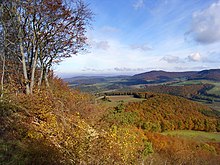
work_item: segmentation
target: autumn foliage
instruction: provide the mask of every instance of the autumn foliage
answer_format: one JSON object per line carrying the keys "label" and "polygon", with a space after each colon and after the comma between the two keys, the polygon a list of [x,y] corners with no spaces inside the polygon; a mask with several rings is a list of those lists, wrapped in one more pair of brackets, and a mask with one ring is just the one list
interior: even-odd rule
{"label": "autumn foliage", "polygon": [[[181,98],[167,95],[160,95],[156,94],[147,101],[140,103],[130,103],[127,105],[122,104],[109,111],[106,107],[95,104],[95,100],[92,96],[69,89],[60,79],[55,78],[51,80],[51,89],[36,90],[33,95],[19,94],[8,94],[0,103],[0,110],[1,114],[0,121],[1,132],[0,145],[1,162],[5,164],[14,164],[18,163],[23,164],[137,164],[155,162],[167,162],[169,165],[176,161],[180,162],[190,162],[191,158],[197,163],[201,161],[205,161],[209,164],[218,161],[219,147],[216,143],[204,143],[189,141],[153,133],[163,131],[160,120],[168,122],[167,127],[168,130],[179,129],[174,121],[178,120],[183,122],[183,129],[190,129],[186,124],[185,117],[191,113],[192,122],[196,119],[206,122],[214,122],[213,130],[217,129],[215,124],[217,119],[214,117],[208,117],[203,115],[200,110],[206,107]],[[172,108],[169,108],[167,101],[169,101]],[[191,128],[195,130],[195,122]],[[177,104],[172,104],[172,99]],[[204,130],[206,128],[204,122]],[[212,161],[208,160],[212,157]],[[182,108],[182,111],[177,110]]]}
{"label": "autumn foliage", "polygon": [[[215,116],[213,111],[208,107],[204,105],[179,97],[165,94],[161,94],[146,92],[141,93],[136,93],[136,97],[146,98],[146,100],[141,102],[132,102],[125,105],[122,104],[115,108],[106,118],[112,123],[119,124],[125,124],[129,123],[134,125],[141,129],[153,132],[160,132],[172,130],[186,130],[209,131],[220,131],[220,122],[217,116]],[[208,113],[212,114],[213,112],[213,117],[209,117],[204,114],[208,114]]]}
{"label": "autumn foliage", "polygon": [[53,79],[50,90],[46,90],[35,91],[33,95],[17,94],[19,95],[9,95],[0,103],[1,115],[1,155],[1,162],[8,164],[18,162],[22,164],[79,164],[83,163],[90,164],[94,163],[98,164],[101,162],[105,164],[111,164],[113,161],[122,164],[126,162],[140,161],[151,152],[152,148],[148,151],[147,147],[151,145],[144,141],[146,139],[143,133],[137,129],[134,131],[132,127],[113,127],[106,130],[98,129],[99,125],[99,121],[103,112],[100,107],[97,107],[94,103],[92,97],[69,89],[60,79]]}

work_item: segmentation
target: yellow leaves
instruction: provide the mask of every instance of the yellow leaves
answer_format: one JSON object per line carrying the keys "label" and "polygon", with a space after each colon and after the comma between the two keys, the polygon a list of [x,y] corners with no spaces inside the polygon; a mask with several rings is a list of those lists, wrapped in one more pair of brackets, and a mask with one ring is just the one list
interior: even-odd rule
{"label": "yellow leaves", "polygon": [[28,131],[27,136],[29,138],[34,139],[38,139],[43,138],[43,135],[42,134],[35,131],[31,132],[33,131]]}
{"label": "yellow leaves", "polygon": [[[58,154],[62,158],[64,162],[68,162],[71,160],[76,164],[82,162],[89,164],[96,164],[92,161],[97,161],[97,165],[103,162],[106,162],[102,164],[110,164],[114,161],[119,164],[129,164],[138,157],[138,153],[143,149],[142,139],[144,135],[141,131],[134,127],[128,126],[124,127],[114,126],[108,130],[98,130],[91,126],[88,122],[91,116],[95,118],[98,116],[101,108],[97,110],[95,106],[92,103],[90,96],[86,94],[80,94],[77,92],[71,92],[63,83],[59,84],[51,84],[53,92],[43,91],[35,91],[32,96],[18,95],[16,99],[17,104],[28,112],[27,119],[27,131],[25,135],[26,139],[30,142],[45,142],[36,151],[40,153],[44,145],[54,148],[54,153]],[[49,154],[52,150],[45,150],[45,154]]]}
{"label": "yellow leaves", "polygon": [[112,126],[110,130],[107,134],[107,138],[106,142],[108,143],[110,149],[113,149],[119,153],[121,158],[123,162],[132,162],[132,160],[133,160],[137,161],[138,153],[140,153],[144,148],[144,143],[143,139],[146,139],[145,135],[142,132],[142,130],[136,129],[137,128],[131,126],[123,127],[118,127],[114,125],[115,126]]}

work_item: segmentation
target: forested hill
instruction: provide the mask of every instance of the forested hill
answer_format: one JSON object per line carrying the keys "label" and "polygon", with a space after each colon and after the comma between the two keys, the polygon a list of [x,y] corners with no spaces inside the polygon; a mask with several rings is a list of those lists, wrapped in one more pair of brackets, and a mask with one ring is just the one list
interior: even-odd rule
{"label": "forested hill", "polygon": [[159,132],[169,130],[184,130],[184,129],[188,130],[211,131],[220,131],[219,122],[218,120],[220,113],[216,113],[208,107],[202,104],[200,104],[184,98],[170,95],[166,94],[161,94],[149,92],[141,92],[134,95],[140,98],[144,98],[147,100],[140,102],[131,102],[123,106],[117,107],[116,112],[112,112],[114,117],[109,117],[116,119],[111,122],[119,124],[133,123],[136,126],[148,131]]}
{"label": "forested hill", "polygon": [[198,73],[196,71],[184,72],[174,72],[158,71],[152,71],[148,72],[137,74],[131,77],[134,79],[152,80],[157,80],[166,79],[183,78],[188,78]]}
{"label": "forested hill", "polygon": [[211,80],[220,81],[220,69],[212,69],[208,70],[197,71],[181,72],[175,72],[157,71],[153,71],[137,74],[133,76],[132,75],[132,79],[136,79],[149,80],[154,80],[152,81],[159,80],[170,80],[178,78],[184,78],[193,80],[196,79],[202,79]]}
{"label": "forested hill", "polygon": [[204,79],[211,80],[220,81],[220,69],[213,69],[209,70],[205,70],[201,71],[194,75],[189,78],[193,79]]}

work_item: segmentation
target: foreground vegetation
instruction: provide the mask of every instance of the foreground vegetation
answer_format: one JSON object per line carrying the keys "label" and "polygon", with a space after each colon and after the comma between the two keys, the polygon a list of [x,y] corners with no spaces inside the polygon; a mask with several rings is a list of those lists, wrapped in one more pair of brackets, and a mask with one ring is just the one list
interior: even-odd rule
{"label": "foreground vegetation", "polygon": [[[169,100],[171,96],[167,95],[161,95],[151,98],[149,103],[145,101],[121,104],[115,107],[108,107],[96,104],[94,97],[71,90],[60,79],[52,79],[50,85],[50,90],[36,90],[32,96],[28,96],[24,94],[7,94],[5,98],[1,100],[0,104],[1,116],[0,122],[1,128],[0,144],[1,148],[0,153],[0,161],[4,164],[104,164],[147,164],[151,163],[156,164],[171,164],[175,163],[200,164],[202,162],[208,164],[216,164],[219,160],[219,142],[215,141],[209,142],[170,136],[159,134],[163,129],[158,130],[156,123],[159,122],[159,118],[163,119],[162,114],[166,112],[165,109],[161,114],[155,115],[160,112],[159,107],[164,107],[166,101],[153,102],[157,99]],[[183,108],[183,115],[187,116],[189,114],[194,117],[208,123],[209,121],[210,126],[204,124],[204,129],[209,127],[209,131],[218,131],[217,123],[217,118],[205,116],[199,113],[200,108],[208,108],[191,102],[190,108],[196,107],[186,114],[183,107],[179,107],[178,98],[175,99],[176,105],[179,109]],[[176,119],[171,112],[167,110],[168,119]],[[167,130],[179,129],[175,123]],[[148,115],[152,113],[153,117]],[[186,126],[185,129],[191,129]]]}
{"label": "foreground vegetation", "polygon": [[0,144],[1,148],[0,153],[1,154],[0,161],[4,164],[83,164],[125,164],[133,162],[137,164],[145,159],[147,155],[153,152],[152,145],[141,131],[130,126],[124,127],[101,129],[103,127],[99,121],[105,110],[98,107],[93,103],[94,99],[86,94],[81,94],[75,91],[71,91],[62,81],[55,79],[51,85],[51,90],[46,90],[36,91],[31,97],[24,94],[12,95],[8,94],[6,98],[0,102],[1,118],[1,135]]}

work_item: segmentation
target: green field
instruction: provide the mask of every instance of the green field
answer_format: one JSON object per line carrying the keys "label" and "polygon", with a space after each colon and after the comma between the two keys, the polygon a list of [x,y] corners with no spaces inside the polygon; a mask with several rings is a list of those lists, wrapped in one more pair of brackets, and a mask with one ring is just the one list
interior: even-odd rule
{"label": "green field", "polygon": [[181,137],[190,139],[203,142],[220,142],[220,133],[218,132],[206,132],[200,131],[184,130],[178,130],[174,131],[169,131],[161,133],[164,135],[167,135]]}
{"label": "green field", "polygon": [[202,82],[204,84],[210,84],[214,85],[214,88],[211,89],[206,92],[209,94],[211,94],[220,95],[220,82],[205,80],[203,80],[199,82]]}
{"label": "green field", "polygon": [[213,82],[213,85],[215,85],[215,87],[206,92],[209,94],[213,94],[218,95],[220,96],[220,83],[218,82]]}
{"label": "green field", "polygon": [[190,85],[198,85],[203,84],[203,82],[199,80],[191,80],[187,81],[183,81],[172,84],[171,86],[177,86]]}

